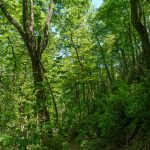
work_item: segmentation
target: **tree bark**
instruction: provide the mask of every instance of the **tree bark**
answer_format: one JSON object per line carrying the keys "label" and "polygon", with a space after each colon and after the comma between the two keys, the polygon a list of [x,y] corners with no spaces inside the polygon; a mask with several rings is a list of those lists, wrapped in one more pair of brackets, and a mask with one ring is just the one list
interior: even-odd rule
{"label": "tree bark", "polygon": [[148,70],[150,70],[150,42],[149,37],[146,26],[141,22],[141,18],[143,14],[142,15],[141,7],[139,1],[140,0],[130,0],[131,12],[131,18],[132,24],[138,33],[140,37],[142,45],[142,48],[145,60],[145,65]]}

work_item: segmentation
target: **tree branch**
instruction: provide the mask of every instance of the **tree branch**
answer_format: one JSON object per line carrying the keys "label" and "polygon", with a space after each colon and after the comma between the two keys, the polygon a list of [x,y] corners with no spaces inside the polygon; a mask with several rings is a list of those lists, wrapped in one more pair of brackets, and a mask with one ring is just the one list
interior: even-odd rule
{"label": "tree branch", "polygon": [[18,22],[13,18],[12,17],[6,9],[2,1],[3,0],[0,0],[0,8],[3,13],[11,24],[16,28],[24,40],[25,40],[25,34]]}
{"label": "tree branch", "polygon": [[[0,8],[5,16],[12,25],[17,29],[23,40],[28,50],[30,55],[33,56],[33,54],[30,48],[29,42],[28,41],[28,37],[26,33],[26,31],[24,31],[20,25],[9,13],[5,7],[2,0],[0,0]],[[24,21],[22,22],[26,23],[27,19],[26,21],[27,18],[26,17],[27,14],[23,14],[24,18],[23,16]],[[27,0],[22,1],[24,2]],[[26,7],[22,8],[25,9],[25,8]],[[26,27],[25,30],[27,29]]]}
{"label": "tree branch", "polygon": [[42,54],[48,43],[48,31],[50,24],[50,22],[52,17],[53,9],[54,5],[53,7],[54,3],[53,0],[50,0],[49,4],[49,8],[47,18],[45,23],[44,32],[44,37],[42,42],[41,53]]}
{"label": "tree branch", "polygon": [[34,11],[33,4],[33,0],[30,0],[30,31],[33,36],[34,30]]}
{"label": "tree branch", "polygon": [[28,33],[28,28],[29,27],[28,20],[28,5],[27,0],[23,0],[23,27],[25,32]]}
{"label": "tree branch", "polygon": [[73,40],[72,31],[70,35],[71,41],[71,43],[73,47],[75,50],[78,62],[81,67],[83,67],[83,65],[80,60],[79,54],[78,53],[78,49],[75,44]]}
{"label": "tree branch", "polygon": [[140,18],[141,18],[138,14],[138,0],[130,0],[131,10],[131,19],[132,23],[135,28],[139,33],[144,32],[145,32],[146,29],[145,28],[143,24],[141,23]]}

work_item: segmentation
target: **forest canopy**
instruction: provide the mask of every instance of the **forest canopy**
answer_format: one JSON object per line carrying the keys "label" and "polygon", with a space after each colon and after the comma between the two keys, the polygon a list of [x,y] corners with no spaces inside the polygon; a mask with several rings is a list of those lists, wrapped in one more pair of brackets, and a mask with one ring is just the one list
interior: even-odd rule
{"label": "forest canopy", "polygon": [[99,7],[94,5],[91,0],[0,0],[0,150],[150,150],[150,44],[150,0],[104,0]]}

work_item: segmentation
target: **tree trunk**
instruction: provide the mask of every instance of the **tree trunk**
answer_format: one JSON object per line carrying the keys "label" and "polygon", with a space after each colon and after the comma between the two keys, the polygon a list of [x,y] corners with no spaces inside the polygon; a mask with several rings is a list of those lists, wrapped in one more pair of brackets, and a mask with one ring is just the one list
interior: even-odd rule
{"label": "tree trunk", "polygon": [[107,64],[105,56],[103,49],[103,48],[100,43],[98,37],[96,36],[97,41],[98,45],[100,48],[102,58],[106,71],[110,84],[111,86],[112,84],[112,79],[111,75],[108,64]]}
{"label": "tree trunk", "polygon": [[37,111],[38,115],[39,123],[43,123],[49,121],[49,115],[46,104],[46,100],[47,100],[44,87],[44,73],[42,68],[40,59],[38,58],[31,58],[32,64],[33,76],[35,89],[36,95],[36,101]]}
{"label": "tree trunk", "polygon": [[48,139],[52,137],[52,132],[50,128],[49,129],[50,120],[50,116],[47,104],[47,98],[45,89],[44,84],[44,70],[41,62],[41,58],[39,57],[31,57],[32,64],[32,68],[33,74],[34,84],[36,95],[36,103],[35,114],[37,117],[38,118],[37,122],[39,129],[40,127],[41,136],[42,146],[44,146],[48,148],[50,148]]}
{"label": "tree trunk", "polygon": [[138,33],[141,39],[142,47],[145,60],[145,65],[148,70],[150,70],[150,42],[149,37],[146,26],[141,22],[141,18],[143,15],[142,11],[141,10],[140,12],[141,8],[140,4],[138,0],[130,0],[131,10],[131,18],[132,24]]}

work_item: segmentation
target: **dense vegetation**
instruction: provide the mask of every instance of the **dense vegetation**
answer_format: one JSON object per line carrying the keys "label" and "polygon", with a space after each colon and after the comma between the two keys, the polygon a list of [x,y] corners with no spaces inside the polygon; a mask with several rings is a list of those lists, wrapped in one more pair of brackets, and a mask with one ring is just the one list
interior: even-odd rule
{"label": "dense vegetation", "polygon": [[150,150],[150,47],[150,0],[104,0],[102,5],[98,9],[94,8],[90,0],[0,0],[0,149],[5,150],[94,150]]}

